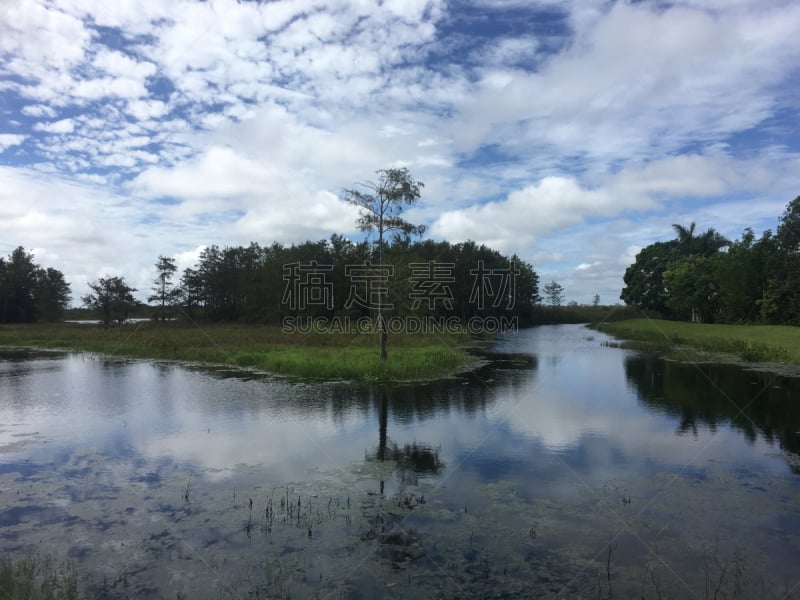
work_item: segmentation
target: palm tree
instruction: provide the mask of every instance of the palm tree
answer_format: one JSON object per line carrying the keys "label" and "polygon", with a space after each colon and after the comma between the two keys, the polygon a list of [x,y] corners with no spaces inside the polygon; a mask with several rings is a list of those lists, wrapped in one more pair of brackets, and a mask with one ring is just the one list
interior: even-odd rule
{"label": "palm tree", "polygon": [[722,248],[730,245],[730,241],[716,231],[713,227],[708,229],[705,233],[695,236],[695,229],[696,225],[693,221],[688,228],[678,224],[671,225],[677,234],[678,250],[682,256],[699,255],[708,257],[712,255]]}
{"label": "palm tree", "polygon": [[688,255],[693,253],[692,249],[694,242],[694,235],[696,223],[692,222],[688,228],[678,224],[673,224],[672,226],[677,235],[677,240],[679,244],[679,249],[681,254]]}

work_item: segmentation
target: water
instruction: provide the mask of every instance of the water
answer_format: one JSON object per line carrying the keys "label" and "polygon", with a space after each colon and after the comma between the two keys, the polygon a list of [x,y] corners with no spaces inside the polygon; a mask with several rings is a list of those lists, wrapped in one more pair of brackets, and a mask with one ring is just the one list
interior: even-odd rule
{"label": "water", "polygon": [[74,565],[87,596],[174,597],[500,597],[800,597],[800,381],[730,365],[685,365],[600,345],[607,338],[578,325],[535,328],[504,338],[486,354],[487,364],[479,370],[441,381],[390,386],[301,383],[241,371],[198,369],[172,364],[104,359],[95,355],[5,352],[0,360],[0,553],[13,559],[33,554]]}

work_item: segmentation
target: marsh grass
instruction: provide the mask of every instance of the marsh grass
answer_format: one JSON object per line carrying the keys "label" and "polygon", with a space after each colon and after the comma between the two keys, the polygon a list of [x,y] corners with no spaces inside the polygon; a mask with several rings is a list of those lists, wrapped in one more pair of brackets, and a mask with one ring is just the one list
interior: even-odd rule
{"label": "marsh grass", "polygon": [[0,326],[0,345],[88,351],[120,356],[211,363],[253,368],[279,374],[318,379],[349,379],[367,381],[405,380],[431,378],[448,374],[469,363],[472,359],[463,346],[469,342],[469,337],[459,335],[437,336],[395,334],[390,337],[389,360],[381,363],[378,356],[378,335],[371,333],[314,332],[306,334],[284,333],[277,327],[264,326],[168,324],[143,323],[106,329],[93,325],[63,324],[7,325]]}
{"label": "marsh grass", "polygon": [[800,364],[800,328],[789,326],[732,325],[703,324],[650,319],[632,319],[632,320],[592,325],[593,328],[616,337],[634,341],[635,345],[622,344],[623,347],[631,347],[637,349],[652,349],[673,353],[677,348],[686,347],[707,352],[731,354],[749,362],[773,362],[795,364]]}
{"label": "marsh grass", "polygon": [[36,556],[30,556],[13,562],[4,560],[0,562],[0,598],[11,600],[70,600],[79,598],[76,572],[72,566],[68,565],[57,566],[50,559]]}

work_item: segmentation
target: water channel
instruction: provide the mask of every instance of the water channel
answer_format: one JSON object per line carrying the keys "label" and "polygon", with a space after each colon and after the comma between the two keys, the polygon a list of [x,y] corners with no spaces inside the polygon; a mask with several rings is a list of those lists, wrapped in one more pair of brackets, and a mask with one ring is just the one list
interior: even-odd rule
{"label": "water channel", "polygon": [[73,567],[87,597],[186,598],[294,597],[345,598],[612,598],[779,598],[800,596],[800,380],[730,364],[683,364],[602,344],[609,338],[578,325],[537,327],[504,337],[482,354],[482,367],[438,381],[386,386],[347,382],[311,383],[237,370],[105,358],[91,354],[5,350],[0,352],[0,556],[13,560],[33,555]]}

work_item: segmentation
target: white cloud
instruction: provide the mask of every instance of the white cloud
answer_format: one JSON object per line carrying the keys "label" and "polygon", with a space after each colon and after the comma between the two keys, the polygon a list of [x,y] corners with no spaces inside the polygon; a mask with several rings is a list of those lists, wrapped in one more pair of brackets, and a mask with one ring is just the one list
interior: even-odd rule
{"label": "white cloud", "polygon": [[29,105],[22,108],[21,113],[27,116],[53,118],[58,114],[52,107],[41,104],[37,104],[33,105]]}
{"label": "white cloud", "polygon": [[34,129],[38,131],[42,131],[50,133],[72,133],[74,130],[74,121],[71,119],[62,119],[57,121],[46,123],[39,123],[34,126]]}
{"label": "white cloud", "polygon": [[133,188],[152,197],[165,196],[183,198],[234,198],[259,192],[267,186],[271,178],[279,175],[267,167],[239,154],[231,148],[214,146],[210,148],[199,158],[191,162],[182,164],[173,168],[155,167],[144,172],[133,181]]}
{"label": "white cloud", "polygon": [[472,239],[507,251],[513,248],[530,247],[538,235],[580,224],[586,217],[597,216],[611,217],[625,210],[642,210],[655,208],[654,202],[646,195],[631,195],[623,199],[613,196],[604,190],[584,188],[572,178],[558,177],[546,177],[541,182],[510,193],[505,200],[483,204],[457,211],[445,211],[434,223],[431,228],[432,234],[442,238],[461,240]]}
{"label": "white cloud", "polygon": [[0,134],[0,153],[11,147],[21,145],[26,138],[26,136],[17,134]]}
{"label": "white cloud", "polygon": [[[672,156],[642,165],[634,164],[614,175],[594,178],[594,187],[588,187],[574,178],[546,177],[537,183],[512,192],[501,200],[443,212],[432,222],[431,233],[434,237],[460,241],[470,239],[519,255],[532,262],[544,280],[556,279],[566,287],[568,298],[588,303],[594,293],[600,293],[604,302],[617,302],[622,284],[622,274],[641,248],[655,241],[672,239],[671,224],[697,222],[699,228],[713,227],[731,239],[737,239],[746,226],[752,226],[756,232],[773,227],[790,197],[788,191],[770,200],[752,201],[754,190],[765,188],[779,190],[795,163],[793,159],[773,163],[767,160],[739,161],[722,154]],[[726,199],[728,194],[742,194],[743,200]]]}
{"label": "white cloud", "polygon": [[476,87],[474,96],[461,107],[452,135],[470,148],[490,140],[503,146],[518,147],[522,144],[546,149],[562,155],[585,155],[604,162],[677,150],[690,141],[718,139],[756,125],[767,117],[776,104],[772,87],[786,76],[786,65],[800,59],[792,27],[800,18],[800,6],[748,14],[746,19],[723,13],[716,17],[704,11],[679,7],[658,10],[647,4],[616,3],[604,17],[589,22],[566,51],[550,57],[536,73],[517,70],[488,70]]}
{"label": "white cloud", "polygon": [[[352,229],[353,213],[338,198],[344,188],[372,178],[376,169],[405,164],[425,186],[422,202],[408,217],[432,225],[433,234],[453,240],[472,238],[541,262],[547,274],[606,295],[619,286],[630,248],[648,244],[674,222],[698,221],[735,234],[747,217],[756,230],[795,194],[798,159],[790,112],[800,48],[795,42],[800,9],[796,4],[693,0],[670,6],[632,3],[480,1],[470,6],[500,31],[491,37],[460,22],[456,7],[439,1],[285,0],[263,3],[222,0],[181,3],[85,0],[24,0],[0,4],[0,96],[11,109],[0,148],[25,145],[2,158],[27,162],[1,171],[17,195],[36,201],[9,203],[7,235],[67,257],[70,235],[86,240],[74,253],[83,266],[74,276],[86,279],[111,261],[102,244],[126,245],[114,268],[141,274],[151,267],[155,245],[170,253],[193,253],[201,244],[317,238]],[[542,7],[550,16],[557,7],[565,16],[552,37],[503,28],[506,9],[533,19]],[[49,202],[50,197],[70,199],[76,206]],[[94,219],[104,224],[96,231],[86,225]],[[140,240],[160,241],[146,251]]]}

